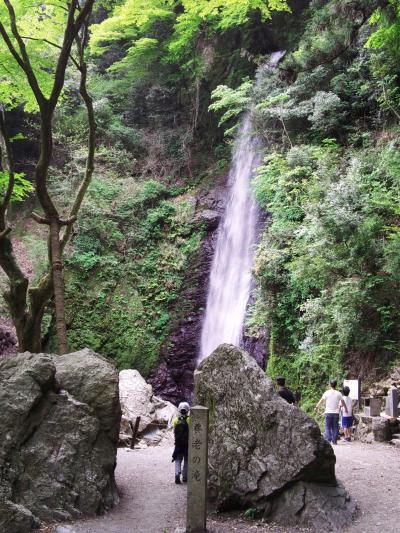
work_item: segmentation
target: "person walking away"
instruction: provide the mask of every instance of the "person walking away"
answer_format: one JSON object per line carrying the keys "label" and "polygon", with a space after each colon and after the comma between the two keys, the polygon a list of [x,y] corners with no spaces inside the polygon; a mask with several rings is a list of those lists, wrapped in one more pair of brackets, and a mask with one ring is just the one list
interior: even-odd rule
{"label": "person walking away", "polygon": [[342,406],[347,416],[347,407],[340,392],[336,390],[337,384],[337,380],[330,380],[330,390],[325,391],[315,408],[316,411],[325,402],[325,438],[333,444],[337,444],[339,429],[339,415],[340,407]]}
{"label": "person walking away", "polygon": [[285,386],[286,381],[284,377],[277,377],[276,382],[278,387],[278,391],[277,391],[280,396],[290,404],[294,404],[295,402],[295,397],[293,393],[290,389]]}
{"label": "person walking away", "polygon": [[346,403],[347,413],[342,415],[342,425],[344,432],[344,437],[346,442],[351,442],[351,430],[353,423],[353,415],[352,417],[353,400],[349,397],[350,392],[350,388],[347,386],[345,386],[342,392],[345,405]]}
{"label": "person walking away", "polygon": [[[179,416],[174,419],[173,422],[175,445],[172,457],[172,461],[175,462],[175,484],[181,484],[181,472],[182,474],[182,481],[186,483],[188,472],[188,453],[189,431],[189,425],[190,419],[189,415],[190,407],[187,402],[181,402],[178,407]],[[182,461],[183,463],[183,470],[182,467]]]}

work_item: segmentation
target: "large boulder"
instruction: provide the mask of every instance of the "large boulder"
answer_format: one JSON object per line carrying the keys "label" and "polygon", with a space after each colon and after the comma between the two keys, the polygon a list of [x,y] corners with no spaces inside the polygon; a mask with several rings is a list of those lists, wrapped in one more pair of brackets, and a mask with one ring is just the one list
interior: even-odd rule
{"label": "large boulder", "polygon": [[354,509],[345,490],[338,483],[335,476],[335,456],[331,445],[323,438],[317,423],[298,408],[287,403],[275,392],[273,383],[247,353],[231,345],[224,344],[217,349],[201,363],[195,375],[195,402],[210,408],[209,475],[208,493],[210,500],[218,510],[227,510],[237,508],[255,508],[264,514],[264,518],[290,525],[298,524],[304,526],[312,524],[319,530],[340,529],[351,519]]}
{"label": "large boulder", "polygon": [[151,385],[147,383],[137,370],[122,370],[119,375],[119,381],[120,401],[122,413],[120,440],[121,444],[126,444],[130,443],[132,432],[131,426],[134,426],[137,418],[140,417],[137,437],[149,445],[156,445],[170,436],[171,432],[165,431],[171,427],[173,418],[178,415],[177,408],[171,403],[158,397],[153,395],[153,389]]}
{"label": "large boulder", "polygon": [[113,506],[118,500],[114,476],[120,415],[118,388],[118,374],[107,360],[86,349],[75,353],[59,356],[25,353],[16,355],[0,362],[0,402],[2,406],[0,413],[0,467],[2,474],[0,481],[0,532],[5,533],[26,533],[41,520],[66,520],[85,515],[94,515]]}

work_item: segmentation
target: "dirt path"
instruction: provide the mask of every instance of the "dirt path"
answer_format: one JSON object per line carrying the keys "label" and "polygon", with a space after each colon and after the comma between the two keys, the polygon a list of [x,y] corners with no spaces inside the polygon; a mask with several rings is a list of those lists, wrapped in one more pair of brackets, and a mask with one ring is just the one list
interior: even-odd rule
{"label": "dirt path", "polygon": [[159,446],[135,450],[119,449],[116,477],[117,483],[122,496],[120,504],[111,512],[96,519],[77,522],[64,531],[72,533],[172,533],[176,527],[185,523],[186,485],[174,485],[174,466],[171,462],[171,455],[172,451],[170,447]]}
{"label": "dirt path", "polygon": [[396,533],[400,531],[400,500],[399,496],[400,490],[400,450],[387,444],[366,444],[354,442],[349,444],[341,443],[334,448],[337,459],[337,476],[344,484],[359,508],[359,515],[355,522],[346,530],[347,532],[368,533]]}
{"label": "dirt path", "polygon": [[[173,466],[170,459],[171,451],[170,447],[154,447],[141,450],[130,451],[123,449],[118,452],[117,482],[122,494],[121,503],[116,509],[102,517],[56,528],[56,533],[174,533],[175,529],[184,527],[185,519],[186,487],[173,484]],[[400,511],[400,450],[384,444],[374,444],[370,445],[354,442],[350,444],[340,443],[334,448],[337,458],[337,476],[344,484],[359,507],[358,518],[346,529],[346,533],[397,533],[400,529],[399,521]],[[211,533],[257,532],[292,533],[309,530],[276,526],[245,519],[240,514],[210,516],[209,525]]]}

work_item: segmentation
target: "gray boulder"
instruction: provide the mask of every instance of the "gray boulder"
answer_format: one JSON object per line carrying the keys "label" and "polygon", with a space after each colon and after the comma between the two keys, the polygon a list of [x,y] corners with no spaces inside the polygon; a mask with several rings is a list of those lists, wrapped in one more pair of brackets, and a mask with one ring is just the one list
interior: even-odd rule
{"label": "gray boulder", "polygon": [[254,507],[264,514],[264,518],[287,525],[316,526],[321,530],[333,530],[342,528],[352,517],[354,509],[345,490],[338,483],[335,476],[335,457],[332,447],[322,436],[317,423],[298,408],[287,403],[275,391],[273,383],[247,353],[231,345],[224,344],[217,349],[201,363],[195,375],[195,403],[207,406],[210,410],[209,476],[208,492],[210,501],[219,511]]}
{"label": "gray boulder", "polygon": [[389,442],[391,439],[393,434],[397,432],[399,427],[398,420],[385,416],[379,416],[373,417],[362,414],[357,414],[355,417],[356,427],[354,437],[355,439],[365,443],[380,442]]}
{"label": "gray boulder", "polygon": [[122,415],[120,434],[120,444],[130,445],[132,436],[131,424],[134,427],[137,417],[140,417],[137,437],[141,444],[151,445],[155,445],[159,444],[167,439],[171,440],[172,436],[172,431],[167,428],[172,428],[172,421],[178,414],[177,408],[171,403],[153,395],[153,389],[151,385],[147,383],[137,370],[122,370],[119,375],[119,390]]}
{"label": "gray boulder", "polygon": [[0,481],[0,532],[5,533],[26,533],[38,523],[38,519],[51,520],[66,520],[85,515],[93,515],[111,507],[118,501],[118,497],[114,477],[120,415],[118,391],[118,374],[107,360],[86,349],[75,353],[59,356],[26,353],[17,355],[0,362],[0,402],[2,406],[0,413],[0,467],[2,474]]}

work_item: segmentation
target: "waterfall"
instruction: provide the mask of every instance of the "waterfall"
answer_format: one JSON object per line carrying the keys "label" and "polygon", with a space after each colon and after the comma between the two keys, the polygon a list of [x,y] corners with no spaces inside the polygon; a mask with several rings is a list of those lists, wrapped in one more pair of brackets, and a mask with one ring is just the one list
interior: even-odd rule
{"label": "waterfall", "polygon": [[[257,207],[250,190],[254,170],[260,165],[261,160],[259,142],[252,132],[252,119],[250,111],[243,119],[233,153],[233,158],[228,180],[228,198],[223,218],[220,225],[210,276],[206,307],[202,328],[199,360],[205,359],[220,343],[229,343],[239,346],[242,340],[244,320],[251,289],[251,273],[257,236]],[[265,66],[267,70],[276,66],[285,52],[274,52]]]}

